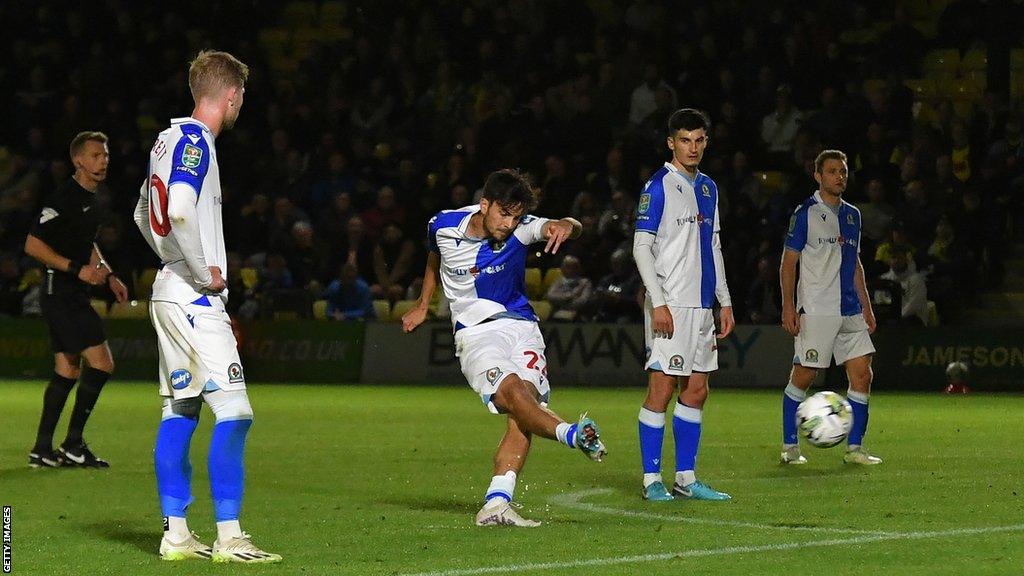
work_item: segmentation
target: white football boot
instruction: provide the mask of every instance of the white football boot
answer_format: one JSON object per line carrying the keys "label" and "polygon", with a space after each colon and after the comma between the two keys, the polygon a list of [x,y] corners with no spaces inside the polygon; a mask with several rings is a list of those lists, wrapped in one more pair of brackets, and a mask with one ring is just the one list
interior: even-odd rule
{"label": "white football boot", "polygon": [[502,500],[490,506],[485,505],[476,515],[475,522],[477,526],[496,526],[503,525],[508,526],[525,527],[530,528],[540,526],[541,522],[525,519],[518,514],[510,502]]}
{"label": "white football boot", "polygon": [[218,540],[214,542],[212,557],[213,562],[266,563],[278,562],[282,560],[281,555],[265,552],[252,544],[250,535],[243,532],[242,536],[228,539],[224,544]]}
{"label": "white football boot", "polygon": [[193,532],[181,542],[172,542],[166,533],[162,539],[160,544],[159,553],[162,560],[171,561],[177,561],[189,559],[210,559],[212,555],[212,548],[199,541],[197,535]]}

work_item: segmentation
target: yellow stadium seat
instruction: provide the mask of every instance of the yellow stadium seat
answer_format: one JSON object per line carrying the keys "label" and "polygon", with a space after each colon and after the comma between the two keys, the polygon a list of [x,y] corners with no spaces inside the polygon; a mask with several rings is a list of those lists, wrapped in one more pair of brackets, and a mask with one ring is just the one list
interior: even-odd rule
{"label": "yellow stadium seat", "polygon": [[563,277],[562,271],[558,268],[550,268],[545,272],[543,280],[542,293],[546,295],[551,286]]}
{"label": "yellow stadium seat", "polygon": [[376,318],[380,321],[388,321],[391,314],[391,307],[389,301],[385,299],[375,299],[373,302]]}
{"label": "yellow stadium seat", "polygon": [[254,290],[258,282],[258,272],[255,268],[249,267],[242,268],[240,272],[243,283],[247,290]]}
{"label": "yellow stadium seat", "polygon": [[534,311],[540,321],[545,321],[551,316],[552,307],[550,303],[545,300],[531,300],[530,304]]}
{"label": "yellow stadium seat", "polygon": [[525,271],[525,284],[528,298],[533,299],[540,299],[543,295],[543,285],[541,272],[539,268],[527,268]]}
{"label": "yellow stadium seat", "polygon": [[122,303],[116,302],[112,304],[107,317],[113,319],[147,319],[149,302],[146,300],[132,300]]}
{"label": "yellow stadium seat", "polygon": [[158,270],[154,268],[146,268],[139,273],[135,281],[135,297],[142,299],[149,299],[152,293],[152,287]]}
{"label": "yellow stadium seat", "polygon": [[756,172],[755,175],[763,188],[773,191],[777,191],[783,188],[785,184],[785,175],[780,171],[766,171],[762,172]]}
{"label": "yellow stadium seat", "polygon": [[396,302],[391,310],[390,317],[391,321],[401,321],[402,316],[414,307],[417,301],[413,300],[401,300]]}
{"label": "yellow stadium seat", "polygon": [[313,304],[313,311],[314,319],[319,320],[323,320],[327,319],[327,300],[316,300]]}
{"label": "yellow stadium seat", "polygon": [[96,311],[98,315],[102,318],[106,317],[108,313],[108,302],[104,300],[100,299],[91,299],[90,302],[92,308]]}
{"label": "yellow stadium seat", "polygon": [[915,94],[915,99],[919,101],[924,101],[932,99],[935,97],[935,87],[933,79],[923,78],[920,79],[908,79],[904,81],[904,85],[910,89]]}
{"label": "yellow stadium seat", "polygon": [[23,274],[19,284],[18,291],[24,291],[31,287],[41,284],[43,279],[43,273],[41,269],[37,268],[28,268]]}
{"label": "yellow stadium seat", "polygon": [[960,55],[958,49],[938,49],[928,52],[925,56],[922,63],[922,70],[925,77],[937,78],[944,77],[955,77],[958,73],[960,65]]}
{"label": "yellow stadium seat", "polygon": [[1011,70],[1018,71],[1024,71],[1024,49],[1019,48],[1011,50],[1010,55],[1010,66]]}
{"label": "yellow stadium seat", "polygon": [[987,51],[980,49],[971,49],[966,52],[960,62],[960,68],[961,74],[966,76],[970,72],[974,72],[978,71],[985,72],[987,69]]}

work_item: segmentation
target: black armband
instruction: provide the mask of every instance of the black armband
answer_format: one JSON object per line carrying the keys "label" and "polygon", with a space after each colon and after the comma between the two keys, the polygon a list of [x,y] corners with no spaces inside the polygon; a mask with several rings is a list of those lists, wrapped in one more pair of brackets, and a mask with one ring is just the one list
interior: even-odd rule
{"label": "black armband", "polygon": [[69,260],[67,269],[67,273],[77,278],[83,265],[77,262],[73,260]]}

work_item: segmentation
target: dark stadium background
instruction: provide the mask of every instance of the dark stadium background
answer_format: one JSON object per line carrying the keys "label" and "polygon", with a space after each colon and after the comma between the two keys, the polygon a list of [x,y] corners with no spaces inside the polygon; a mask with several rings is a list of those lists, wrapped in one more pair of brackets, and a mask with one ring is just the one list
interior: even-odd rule
{"label": "dark stadium background", "polygon": [[[864,214],[863,258],[881,319],[888,324],[935,324],[949,336],[960,330],[1021,327],[1024,316],[1024,185],[1022,5],[1009,1],[799,2],[592,2],[511,0],[500,2],[184,2],[166,6],[132,2],[5,2],[0,8],[4,55],[0,67],[0,281],[4,316],[38,316],[38,268],[21,250],[25,236],[47,193],[71,174],[66,145],[81,130],[102,130],[111,137],[110,175],[99,191],[105,214],[98,244],[139,301],[147,299],[155,261],[130,219],[153,138],[172,118],[190,114],[186,64],[201,48],[227,49],[252,69],[239,124],[217,140],[223,182],[232,312],[240,321],[298,317],[330,320],[325,293],[345,262],[353,263],[377,302],[368,315],[393,322],[416,296],[425,256],[425,222],[438,210],[471,204],[490,170],[514,166],[529,173],[540,191],[539,215],[576,217],[587,232],[557,257],[531,258],[530,297],[539,302],[558,279],[561,254],[577,255],[593,293],[565,310],[561,300],[537,308],[551,322],[637,323],[641,285],[629,256],[636,199],[647,177],[667,159],[664,126],[669,112],[684,105],[705,109],[712,117],[711,142],[700,168],[718,182],[726,262],[737,318],[743,324],[778,324],[778,258],[791,211],[814,190],[813,159],[822,148],[838,148],[848,153],[852,179],[845,197]],[[897,286],[879,280],[894,245],[912,252],[915,268],[925,276],[930,304],[925,319],[899,319]],[[145,316],[145,307],[111,306],[111,294],[96,293],[96,307],[116,317]],[[975,358],[973,346],[936,360]]]}

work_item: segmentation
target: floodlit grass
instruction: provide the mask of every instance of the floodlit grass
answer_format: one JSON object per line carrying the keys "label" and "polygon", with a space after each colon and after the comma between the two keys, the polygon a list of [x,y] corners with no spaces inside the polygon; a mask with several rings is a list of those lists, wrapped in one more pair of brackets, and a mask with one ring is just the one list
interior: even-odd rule
{"label": "floodlit grass", "polygon": [[[1024,425],[1024,396],[874,394],[866,446],[886,460],[872,470],[842,464],[842,449],[804,449],[811,463],[799,468],[778,465],[781,392],[714,390],[707,408],[697,474],[708,483],[733,495],[733,502],[641,502],[636,415],[643,392],[637,389],[555,389],[552,407],[571,419],[585,409],[600,423],[610,454],[600,465],[554,443],[538,438],[516,491],[524,516],[545,522],[539,529],[476,528],[471,523],[491,476],[491,457],[504,426],[503,417],[490,416],[468,388],[254,385],[250,394],[257,417],[246,448],[247,490],[241,523],[259,546],[285,556],[281,565],[244,568],[264,574],[472,574],[476,573],[575,574],[1016,574],[1024,567],[1024,492],[1021,442]],[[225,567],[200,562],[164,563],[156,556],[162,528],[151,458],[160,409],[155,384],[113,381],[104,392],[85,436],[96,453],[113,463],[110,470],[60,469],[31,470],[25,465],[37,424],[45,382],[0,382],[0,504],[12,506],[12,557],[14,574],[226,574]],[[209,543],[215,535],[205,462],[213,415],[205,411],[192,448],[195,501],[190,510],[190,527]],[[671,431],[667,432],[664,462],[670,472],[674,463]],[[56,436],[61,439],[73,397]]]}

